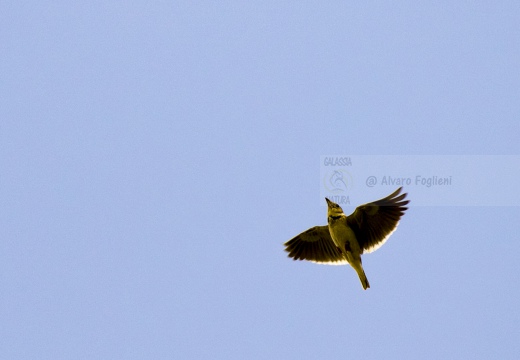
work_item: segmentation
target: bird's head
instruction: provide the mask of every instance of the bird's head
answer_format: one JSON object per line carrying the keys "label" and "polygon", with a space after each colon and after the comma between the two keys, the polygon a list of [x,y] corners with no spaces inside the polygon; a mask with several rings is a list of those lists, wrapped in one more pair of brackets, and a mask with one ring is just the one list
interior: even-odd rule
{"label": "bird's head", "polygon": [[325,198],[328,206],[328,214],[329,218],[330,216],[334,217],[343,214],[343,211],[341,207],[337,204],[327,198]]}

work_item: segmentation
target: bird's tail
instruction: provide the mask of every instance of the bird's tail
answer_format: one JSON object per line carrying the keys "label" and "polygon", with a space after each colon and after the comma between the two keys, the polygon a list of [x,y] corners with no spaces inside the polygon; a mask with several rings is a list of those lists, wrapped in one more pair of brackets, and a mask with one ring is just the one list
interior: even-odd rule
{"label": "bird's tail", "polygon": [[368,280],[362,267],[358,268],[360,269],[356,269],[356,271],[358,275],[364,290],[371,287],[370,286]]}

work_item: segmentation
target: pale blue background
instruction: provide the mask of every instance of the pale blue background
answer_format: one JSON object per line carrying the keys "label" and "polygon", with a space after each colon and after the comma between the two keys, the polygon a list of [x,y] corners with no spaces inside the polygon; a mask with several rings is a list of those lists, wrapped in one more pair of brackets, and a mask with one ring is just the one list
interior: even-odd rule
{"label": "pale blue background", "polygon": [[[520,353],[519,207],[411,207],[387,245],[363,259],[372,288],[364,292],[352,268],[323,266],[288,260],[281,244],[304,229],[326,222],[325,208],[318,206],[320,155],[335,154],[385,155],[520,154],[520,2],[514,1],[434,2],[307,2],[98,1],[79,2],[4,1],[0,3],[0,353],[1,359],[463,359],[517,359]],[[485,187],[473,195],[486,197]]]}

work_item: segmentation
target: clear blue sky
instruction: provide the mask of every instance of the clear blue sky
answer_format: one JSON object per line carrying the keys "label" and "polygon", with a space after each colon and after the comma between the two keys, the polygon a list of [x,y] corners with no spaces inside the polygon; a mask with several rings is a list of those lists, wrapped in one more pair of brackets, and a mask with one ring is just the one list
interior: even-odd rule
{"label": "clear blue sky", "polygon": [[[419,3],[414,1],[335,2],[223,1],[97,1],[79,2],[4,1],[0,3],[0,324],[0,358],[5,359],[465,359],[517,359],[520,353],[519,207],[412,206],[389,241],[377,252],[364,256],[363,263],[372,288],[363,292],[353,269],[288,260],[281,244],[298,233],[326,221],[325,207],[319,205],[320,157],[329,154],[396,155],[520,155],[520,2],[493,1]],[[473,194],[476,198],[490,196],[485,187]]]}

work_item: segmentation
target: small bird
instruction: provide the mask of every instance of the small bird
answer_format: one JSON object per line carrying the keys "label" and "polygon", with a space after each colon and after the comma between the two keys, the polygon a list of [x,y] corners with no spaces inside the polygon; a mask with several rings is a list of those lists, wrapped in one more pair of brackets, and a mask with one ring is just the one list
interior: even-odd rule
{"label": "small bird", "polygon": [[350,264],[358,275],[364,290],[370,287],[362,265],[361,254],[373,252],[381,247],[395,230],[402,216],[407,209],[408,200],[404,200],[407,194],[400,194],[403,187],[399,187],[396,191],[384,198],[373,202],[358,206],[351,215],[346,216],[339,205],[326,198],[328,209],[328,225],[313,227],[303,232],[285,243],[285,249],[293,260],[306,260],[317,263],[333,265],[339,265]]}

